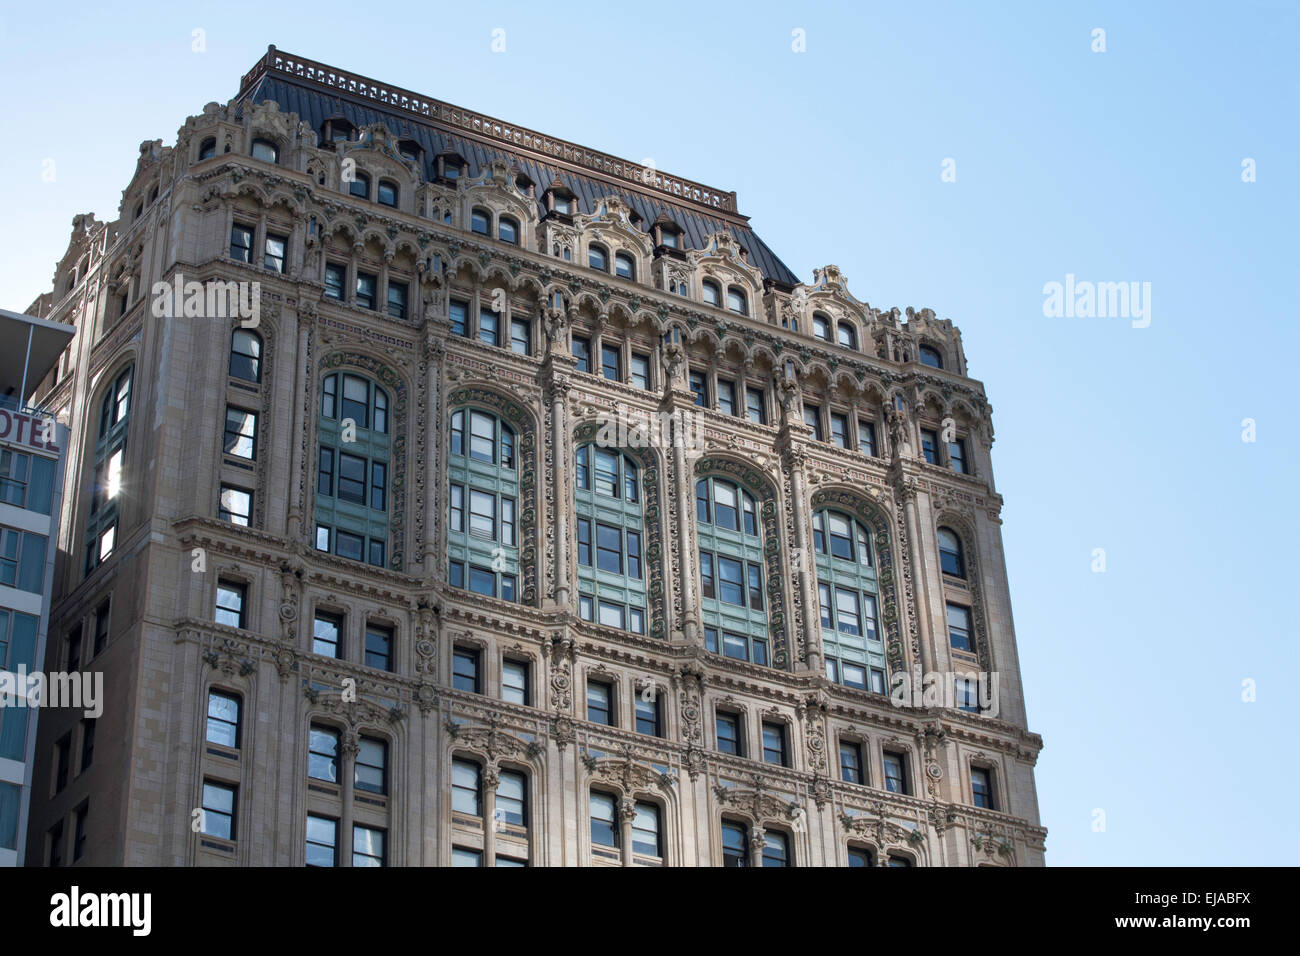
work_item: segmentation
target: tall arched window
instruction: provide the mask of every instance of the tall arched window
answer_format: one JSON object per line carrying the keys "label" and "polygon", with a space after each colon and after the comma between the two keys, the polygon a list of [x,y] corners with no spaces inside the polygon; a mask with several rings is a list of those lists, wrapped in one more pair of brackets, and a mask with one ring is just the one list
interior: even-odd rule
{"label": "tall arched window", "polygon": [[715,282],[711,280],[704,280],[702,283],[702,295],[704,303],[716,306],[720,305],[721,295],[721,290],[719,285]]}
{"label": "tall arched window", "polygon": [[852,349],[857,349],[857,339],[856,332],[853,326],[847,322],[841,321],[837,326],[838,343],[840,346]]}
{"label": "tall arched window", "polygon": [[645,536],[640,468],[628,454],[594,444],[582,444],[575,450],[575,499],[579,613],[583,619],[645,635],[647,631],[647,570],[645,564]]}
{"label": "tall arched window", "polygon": [[964,555],[961,540],[955,532],[946,527],[939,527],[938,536],[942,573],[959,578],[966,578]]}
{"label": "tall arched window", "polygon": [[380,567],[386,566],[388,548],[390,435],[389,400],[386,391],[369,379],[353,372],[337,372],[326,375],[322,381],[316,505],[316,549]]}
{"label": "tall arched window", "polygon": [[707,650],[766,666],[771,664],[764,579],[765,565],[757,508],[753,496],[735,483],[723,478],[710,476],[699,480],[696,487],[697,522],[700,547],[701,602]]}
{"label": "tall arched window", "polygon": [[871,534],[864,524],[840,511],[825,509],[813,512],[813,540],[817,569],[817,581],[822,640],[828,678],[843,685],[885,694],[886,669],[883,636],[880,629],[879,594]]}
{"label": "tall arched window", "polygon": [[448,532],[449,582],[452,586],[512,602],[519,600],[518,589],[520,557],[519,482],[515,432],[508,424],[490,412],[476,408],[455,409],[450,417]]}
{"label": "tall arched window", "polygon": [[741,315],[748,315],[748,310],[747,297],[744,291],[735,286],[728,287],[727,298],[727,306],[729,310]]}
{"label": "tall arched window", "polygon": [[589,266],[600,271],[608,272],[609,267],[608,262],[608,254],[604,247],[593,243],[589,247]]}
{"label": "tall arched window", "polygon": [[98,431],[94,447],[93,488],[90,512],[86,530],[84,570],[87,575],[114,553],[117,542],[125,447],[128,431],[134,366],[128,366],[111,380],[101,399]]}
{"label": "tall arched window", "polygon": [[628,279],[635,279],[636,276],[635,263],[632,257],[626,253],[620,252],[615,255],[615,272],[617,276]]}
{"label": "tall arched window", "polygon": [[813,315],[813,333],[815,337],[822,339],[828,342],[831,341],[831,321],[829,317],[823,313],[816,311]]}
{"label": "tall arched window", "polygon": [[241,328],[233,332],[229,369],[230,376],[254,383],[261,383],[261,373],[262,340],[257,333]]}

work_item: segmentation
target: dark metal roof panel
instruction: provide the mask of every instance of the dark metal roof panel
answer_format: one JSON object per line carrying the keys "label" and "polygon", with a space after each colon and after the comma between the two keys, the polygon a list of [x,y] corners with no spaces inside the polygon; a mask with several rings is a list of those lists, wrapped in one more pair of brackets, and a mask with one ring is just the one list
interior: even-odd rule
{"label": "dark metal roof panel", "polygon": [[642,217],[641,229],[647,233],[661,213],[683,227],[686,248],[704,249],[709,234],[726,230],[747,250],[749,261],[767,277],[789,285],[799,284],[798,278],[748,226],[732,224],[684,205],[661,201],[582,174],[545,165],[528,156],[499,150],[443,130],[413,121],[398,113],[378,110],[346,98],[298,85],[274,74],[262,77],[248,97],[249,102],[275,101],[282,112],[292,112],[319,133],[327,116],[342,115],[359,127],[382,122],[399,138],[416,140],[425,150],[425,177],[431,177],[433,158],[448,148],[461,154],[469,165],[469,175],[477,175],[492,159],[500,157],[510,164],[517,164],[535,181],[539,207],[545,190],[557,179],[576,194],[580,212],[591,215],[601,197],[616,194]]}

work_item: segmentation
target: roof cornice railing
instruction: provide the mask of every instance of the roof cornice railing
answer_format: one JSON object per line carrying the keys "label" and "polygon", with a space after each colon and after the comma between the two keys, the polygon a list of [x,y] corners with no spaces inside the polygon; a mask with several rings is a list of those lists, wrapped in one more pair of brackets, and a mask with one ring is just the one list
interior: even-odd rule
{"label": "roof cornice railing", "polygon": [[262,75],[280,73],[343,94],[418,116],[489,141],[501,142],[516,150],[525,150],[549,161],[561,161],[664,194],[676,200],[697,204],[714,211],[738,215],[736,193],[722,191],[696,182],[666,174],[654,167],[629,161],[456,106],[304,58],[281,52],[272,45],[258,63],[242,78],[239,95],[243,96]]}

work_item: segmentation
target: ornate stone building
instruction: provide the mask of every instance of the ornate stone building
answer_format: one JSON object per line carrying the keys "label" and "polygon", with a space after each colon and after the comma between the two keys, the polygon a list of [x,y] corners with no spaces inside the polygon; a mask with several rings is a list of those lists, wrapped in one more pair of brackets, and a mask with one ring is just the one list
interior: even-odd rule
{"label": "ornate stone building", "polygon": [[65,787],[34,796],[28,858],[40,864],[83,806],[78,847],[54,847],[61,860],[140,865],[1041,865],[1044,849],[1032,772],[1042,740],[1027,729],[990,460],[991,412],[980,383],[969,378],[959,330],[929,310],[879,310],[854,297],[834,265],[802,284],[750,228],[731,194],[271,49],[226,106],[211,103],[184,123],[173,146],[146,141],[115,222],[79,215],[52,290],[28,311],[77,327],[76,340],[39,393],[73,428],[47,669],[57,669],[80,640],[80,666],[104,671],[108,703],[87,749],[84,725],[57,712],[42,716],[36,780],[52,779],[51,756],[65,737],[77,759]]}

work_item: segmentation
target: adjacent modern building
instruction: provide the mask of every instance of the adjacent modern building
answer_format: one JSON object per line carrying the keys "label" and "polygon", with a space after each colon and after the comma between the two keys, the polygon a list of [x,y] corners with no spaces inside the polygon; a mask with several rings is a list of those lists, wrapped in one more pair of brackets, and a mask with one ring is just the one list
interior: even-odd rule
{"label": "adjacent modern building", "polygon": [[983,385],[969,376],[960,332],[928,309],[876,308],[854,296],[835,265],[802,282],[752,229],[733,194],[270,48],[230,100],[186,119],[173,144],[146,140],[115,221],[79,215],[52,289],[31,311],[80,333],[39,387],[40,402],[72,424],[46,665],[102,671],[108,704],[96,723],[57,711],[41,718],[27,862],[101,865],[844,866],[1042,865],[1045,854],[1032,770],[1042,744],[1025,715],[990,453],[994,433]]}
{"label": "adjacent modern building", "polygon": [[37,681],[45,656],[63,482],[63,454],[69,431],[47,409],[27,403],[75,334],[71,324],[58,324],[0,309],[0,866],[23,865],[26,853],[26,837],[32,793],[43,794],[42,782],[33,776],[38,720],[43,706],[62,703],[64,698],[52,699]]}

